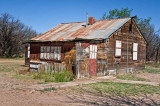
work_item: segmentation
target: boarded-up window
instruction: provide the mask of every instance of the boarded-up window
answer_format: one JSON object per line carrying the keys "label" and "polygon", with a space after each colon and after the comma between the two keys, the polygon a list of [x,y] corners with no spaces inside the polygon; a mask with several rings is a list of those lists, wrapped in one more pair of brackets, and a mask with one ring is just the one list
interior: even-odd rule
{"label": "boarded-up window", "polygon": [[96,59],[97,57],[97,45],[90,45],[90,59]]}
{"label": "boarded-up window", "polygon": [[120,57],[121,55],[121,47],[122,45],[120,40],[116,40],[115,55],[116,57]]}
{"label": "boarded-up window", "polygon": [[133,60],[137,60],[138,54],[138,43],[133,43]]}
{"label": "boarded-up window", "polygon": [[55,47],[45,46],[41,46],[41,53],[40,58],[43,59],[53,59],[60,60],[61,58],[61,47]]}
{"label": "boarded-up window", "polygon": [[28,58],[30,58],[30,44],[28,44]]}

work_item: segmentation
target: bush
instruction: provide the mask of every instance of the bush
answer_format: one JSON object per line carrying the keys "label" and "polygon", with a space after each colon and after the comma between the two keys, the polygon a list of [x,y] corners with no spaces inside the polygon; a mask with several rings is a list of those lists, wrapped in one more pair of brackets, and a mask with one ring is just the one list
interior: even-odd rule
{"label": "bush", "polygon": [[47,72],[39,72],[33,73],[33,78],[36,79],[44,79],[46,83],[47,82],[65,82],[72,81],[74,77],[73,76],[72,72],[70,71],[62,71],[58,72],[51,73]]}
{"label": "bush", "polygon": [[71,71],[62,71],[64,72],[55,73],[54,76],[56,82],[66,82],[74,80],[73,79],[73,73],[72,75]]}
{"label": "bush", "polygon": [[43,90],[39,90],[40,92],[51,91],[49,92],[54,91],[56,90],[53,86],[52,88],[44,88]]}

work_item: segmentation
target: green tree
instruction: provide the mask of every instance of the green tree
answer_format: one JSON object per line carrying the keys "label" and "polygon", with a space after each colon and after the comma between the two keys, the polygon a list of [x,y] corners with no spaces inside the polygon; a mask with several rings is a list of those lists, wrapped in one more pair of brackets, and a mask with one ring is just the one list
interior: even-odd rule
{"label": "green tree", "polygon": [[133,9],[123,8],[120,10],[118,9],[110,10],[108,16],[106,11],[105,13],[104,13],[102,17],[102,19],[112,19],[119,18],[130,17],[131,15],[131,13]]}

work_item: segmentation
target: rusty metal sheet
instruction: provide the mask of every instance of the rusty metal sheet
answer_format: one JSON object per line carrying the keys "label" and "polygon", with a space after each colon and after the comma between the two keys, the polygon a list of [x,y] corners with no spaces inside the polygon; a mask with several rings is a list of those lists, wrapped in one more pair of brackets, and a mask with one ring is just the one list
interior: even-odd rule
{"label": "rusty metal sheet", "polygon": [[104,39],[108,38],[108,37],[122,26],[132,18],[121,18],[119,19],[115,19],[103,20],[97,21],[92,25],[87,25],[89,26],[85,27],[86,22],[81,22],[67,23],[63,23],[59,25],[54,28],[53,28],[45,33],[30,40],[48,41],[61,41],[74,40],[75,38],[88,39]]}

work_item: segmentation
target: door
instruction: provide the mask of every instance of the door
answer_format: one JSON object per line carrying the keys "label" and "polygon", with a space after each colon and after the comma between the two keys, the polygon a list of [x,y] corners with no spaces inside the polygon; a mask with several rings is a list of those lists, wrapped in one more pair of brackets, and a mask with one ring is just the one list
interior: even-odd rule
{"label": "door", "polygon": [[93,44],[90,45],[90,50],[89,63],[89,72],[90,76],[96,76],[97,75],[96,71],[97,73],[97,45]]}

